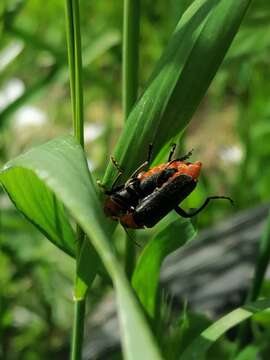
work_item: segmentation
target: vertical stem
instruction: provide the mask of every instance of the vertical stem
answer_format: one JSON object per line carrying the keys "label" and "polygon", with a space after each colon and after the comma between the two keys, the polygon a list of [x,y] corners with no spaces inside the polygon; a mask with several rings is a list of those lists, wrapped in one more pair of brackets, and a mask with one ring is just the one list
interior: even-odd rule
{"label": "vertical stem", "polygon": [[78,0],[66,0],[67,27],[66,25],[67,36],[68,58],[69,63],[70,81],[71,97],[73,117],[73,123],[74,135],[77,139],[80,144],[84,147],[83,127],[84,123],[83,104],[83,96],[82,73],[81,39],[80,32],[80,22],[79,7]]}
{"label": "vertical stem", "polygon": [[[122,102],[124,118],[126,120],[137,98],[138,88],[138,77],[139,55],[139,41],[140,19],[140,0],[124,0],[123,23],[123,53],[122,76]],[[134,267],[135,259],[135,249],[134,244],[126,235],[125,244],[125,267],[128,278],[131,278]]]}
{"label": "vertical stem", "polygon": [[73,5],[71,0],[66,0],[66,27],[67,47],[68,53],[69,75],[70,84],[71,98],[72,107],[73,121],[73,128],[75,128],[75,118],[74,114],[76,113],[75,107],[75,76],[74,45],[74,33],[73,12]]}
{"label": "vertical stem", "polygon": [[138,78],[139,56],[139,41],[140,19],[140,0],[124,0],[123,29],[123,53],[122,76],[122,103],[123,107],[124,119],[126,120],[137,98],[138,86]]}
{"label": "vertical stem", "polygon": [[[80,23],[79,5],[78,0],[66,0],[67,37],[68,54],[70,77],[71,99],[72,103],[73,123],[74,135],[84,149],[84,125],[83,102],[82,66],[81,46]],[[74,319],[72,341],[71,360],[81,360],[84,328],[85,304],[85,296],[78,298],[74,295]],[[76,265],[75,287],[79,280],[78,275],[79,257],[85,236],[83,231],[77,224],[77,242]]]}
{"label": "vertical stem", "polygon": [[84,325],[85,307],[85,299],[80,299],[82,300],[76,300],[74,308],[74,320],[72,337],[71,352],[71,360],[78,360],[82,358],[82,352],[83,338],[82,325]]}
{"label": "vertical stem", "polygon": [[78,0],[71,0],[73,4],[73,11],[74,33],[74,40],[75,50],[74,54],[75,76],[75,86],[76,108],[75,119],[74,134],[80,144],[84,149],[84,128],[83,95],[82,70],[82,63],[81,44],[80,21],[79,5]]}

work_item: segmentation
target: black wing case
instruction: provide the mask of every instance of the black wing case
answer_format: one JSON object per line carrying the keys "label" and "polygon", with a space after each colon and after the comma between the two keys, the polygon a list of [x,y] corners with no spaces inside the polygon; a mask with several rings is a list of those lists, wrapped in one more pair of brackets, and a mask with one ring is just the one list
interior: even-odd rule
{"label": "black wing case", "polygon": [[148,227],[148,228],[152,227],[157,223],[164,217],[172,210],[177,207],[179,203],[183,201],[194,189],[196,186],[197,182],[190,176],[184,174],[176,177],[170,181],[169,181],[160,188],[156,190],[148,196],[143,199],[136,208],[133,214],[134,220],[136,224]]}

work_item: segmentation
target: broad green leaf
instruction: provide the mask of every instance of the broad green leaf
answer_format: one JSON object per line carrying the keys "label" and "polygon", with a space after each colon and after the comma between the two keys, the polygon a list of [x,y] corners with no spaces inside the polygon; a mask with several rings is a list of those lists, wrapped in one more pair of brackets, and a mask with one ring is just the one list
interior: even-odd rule
{"label": "broad green leaf", "polygon": [[[252,0],[195,0],[181,18],[159,62],[150,79],[148,85],[130,115],[116,147],[115,157],[125,171],[125,176],[129,175],[137,165],[145,160],[149,143],[154,143],[154,155],[174,137],[182,132],[202,99],[210,83],[219,67],[249,5]],[[104,179],[105,184],[111,183],[115,173],[113,166],[109,163]]]}
{"label": "broad green leaf", "polygon": [[[68,221],[66,212],[63,206],[56,198],[52,191],[49,190],[40,179],[33,175],[33,173],[29,171],[23,171],[17,167],[12,173],[8,172],[1,173],[1,180],[2,184],[8,191],[12,201],[19,211],[23,213],[26,218],[32,223],[52,242],[58,247],[70,255],[75,256],[75,235]],[[16,197],[12,195],[16,193]]]}
{"label": "broad green leaf", "polygon": [[189,346],[179,358],[181,360],[190,360],[194,359],[199,360],[205,359],[208,350],[214,342],[224,334],[230,329],[236,325],[249,318],[253,315],[257,313],[265,310],[270,311],[270,299],[267,300],[260,300],[256,302],[250,303],[234,310],[217,321],[215,322],[200,334]]}
{"label": "broad green leaf", "polygon": [[[8,191],[10,197],[17,209],[33,224],[53,243],[68,254],[74,257],[76,251],[75,246],[76,242],[74,232],[69,223],[66,212],[62,203],[58,201],[55,195],[32,171],[30,163],[28,169],[23,169],[19,167],[13,168],[12,172],[6,171],[1,174],[1,180],[2,184]],[[77,299],[84,297],[87,290],[87,285],[89,286],[95,278],[100,262],[96,252],[87,240],[83,245],[79,258],[78,273],[80,279],[76,285],[74,294]],[[33,166],[47,156],[46,153],[41,153],[36,157],[32,156],[31,160]],[[54,163],[54,158],[48,156],[47,162],[51,161],[52,167]],[[64,176],[65,170],[68,175],[69,169],[62,168],[62,176]],[[31,157],[32,151],[26,154]],[[86,266],[86,259],[89,261]],[[23,159],[25,155],[20,156]]]}
{"label": "broad green leaf", "polygon": [[181,219],[176,215],[170,213],[170,219],[164,227],[145,247],[140,256],[132,278],[132,284],[140,300],[146,311],[151,317],[155,316],[156,311],[159,282],[160,268],[165,257],[183,245],[195,235],[195,231],[190,221]]}
{"label": "broad green leaf", "polygon": [[[64,205],[91,240],[92,244],[102,260],[113,281],[116,291],[118,308],[124,353],[127,359],[137,360],[146,359],[161,359],[152,335],[142,314],[140,309],[109,240],[107,223],[95,190],[95,187],[89,173],[86,160],[82,149],[72,136],[53,140],[32,150],[8,163],[0,175],[0,179],[4,184],[7,191],[14,200],[22,196],[17,190],[16,186],[23,174],[27,175],[30,172],[44,182],[47,186]],[[18,172],[22,175],[18,178]],[[91,262],[87,265],[91,267]]]}

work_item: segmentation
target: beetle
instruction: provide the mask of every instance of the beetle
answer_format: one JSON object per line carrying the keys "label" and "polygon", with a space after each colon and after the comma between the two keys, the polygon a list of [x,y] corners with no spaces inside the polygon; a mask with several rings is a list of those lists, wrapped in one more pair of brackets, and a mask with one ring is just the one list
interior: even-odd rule
{"label": "beetle", "polygon": [[108,195],[104,205],[104,210],[105,214],[115,220],[117,220],[123,215],[130,211],[134,210],[141,200],[153,192],[157,188],[161,187],[172,176],[189,163],[184,162],[191,156],[192,151],[178,159],[172,160],[173,155],[175,150],[176,144],[173,144],[167,162],[154,167],[147,171],[142,171],[150,162],[153,147],[151,143],[149,147],[147,160],[141,165],[134,172],[124,185],[115,186],[118,180],[122,176],[123,172],[114,158],[111,157],[112,162],[118,171],[118,175],[115,180],[110,190],[105,190],[105,194]]}
{"label": "beetle", "polygon": [[208,197],[200,207],[192,213],[188,213],[178,206],[196,187],[202,164],[199,161],[194,163],[188,163],[171,176],[160,188],[156,188],[153,192],[141,200],[134,210],[131,210],[121,216],[120,217],[120,222],[123,227],[137,229],[148,227],[146,228],[151,228],[156,224],[171,211],[175,210],[180,216],[188,218],[196,215],[205,208],[210,201],[214,199],[225,199],[233,203],[231,198],[224,196],[214,196]]}

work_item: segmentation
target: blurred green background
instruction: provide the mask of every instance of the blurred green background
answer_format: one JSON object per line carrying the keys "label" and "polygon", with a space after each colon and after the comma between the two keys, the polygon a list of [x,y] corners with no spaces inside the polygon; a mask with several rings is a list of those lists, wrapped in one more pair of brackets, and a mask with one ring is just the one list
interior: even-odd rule
{"label": "blurred green background", "polygon": [[[256,0],[250,9],[232,46],[200,107],[181,141],[181,153],[194,148],[193,160],[200,160],[203,164],[203,173],[198,188],[185,202],[186,208],[198,206],[207,195],[222,194],[231,196],[235,202],[234,209],[221,202],[211,206],[198,218],[199,228],[208,227],[230,214],[266,201],[269,197],[270,167],[270,81],[270,5],[268,0]],[[0,165],[34,145],[42,143],[58,135],[71,132],[72,122],[66,50],[64,1],[56,0],[43,3],[36,0],[10,0],[0,2]],[[0,192],[0,359],[64,359],[68,357],[72,311],[72,293],[73,261],[44,239],[33,226],[18,214],[1,189]],[[80,1],[84,72],[85,118],[85,139],[89,165],[97,178],[101,178],[123,124],[121,109],[121,50],[122,2],[104,1],[94,2]],[[193,0],[154,1],[146,0],[142,2],[140,46],[140,89],[145,84],[180,15]],[[91,297],[89,309],[93,310],[107,289],[97,278]],[[119,231],[120,247],[123,235]]]}

